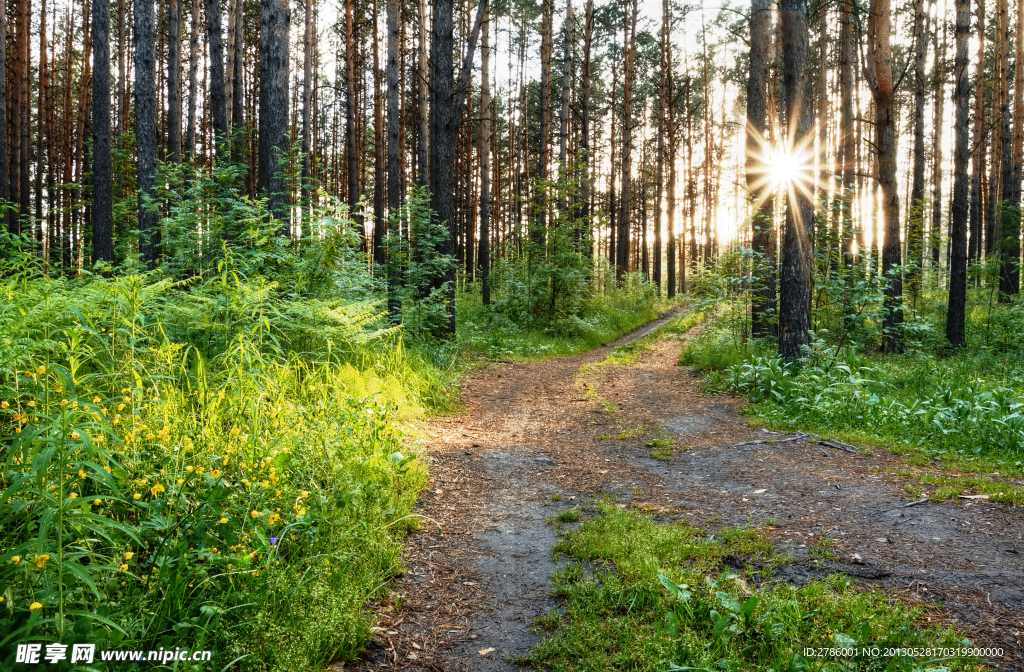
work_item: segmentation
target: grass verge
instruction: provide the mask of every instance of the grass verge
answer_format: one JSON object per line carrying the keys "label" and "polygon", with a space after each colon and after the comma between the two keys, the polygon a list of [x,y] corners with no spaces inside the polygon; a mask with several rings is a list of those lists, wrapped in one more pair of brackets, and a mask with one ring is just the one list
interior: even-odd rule
{"label": "grass verge", "polygon": [[773,670],[778,671],[817,670],[976,670],[976,660],[926,656],[831,656],[819,649],[857,650],[877,646],[880,650],[963,646],[967,643],[953,628],[926,624],[921,607],[909,607],[880,590],[861,590],[845,575],[836,575],[798,587],[770,579],[772,566],[788,560],[775,554],[769,541],[754,530],[724,528],[713,533],[682,522],[657,523],[651,516],[607,503],[600,505],[598,515],[565,532],[554,552],[568,557],[570,563],[555,574],[556,594],[564,599],[564,611],[549,613],[535,621],[545,638],[529,654],[514,662],[536,669],[555,671]]}

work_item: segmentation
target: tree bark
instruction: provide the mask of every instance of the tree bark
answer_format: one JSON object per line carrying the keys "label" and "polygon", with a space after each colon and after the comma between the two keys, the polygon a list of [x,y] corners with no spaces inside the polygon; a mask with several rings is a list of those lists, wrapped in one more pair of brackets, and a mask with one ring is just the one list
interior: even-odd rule
{"label": "tree bark", "polygon": [[222,160],[227,158],[228,125],[227,120],[226,93],[224,70],[224,49],[222,29],[222,13],[221,0],[206,0],[209,59],[209,103],[212,114],[214,147],[217,158]]}
{"label": "tree bark", "polygon": [[[399,42],[401,31],[401,0],[387,0],[387,75],[387,205],[389,221],[388,226],[393,245],[402,235],[400,216],[403,192],[400,149],[401,133]],[[399,299],[398,290],[401,285],[401,275],[396,254],[392,260],[388,282],[388,307],[392,321],[397,323],[401,317],[401,304]]]}
{"label": "tree bark", "polygon": [[766,96],[767,78],[767,59],[770,42],[771,7],[768,0],[751,0],[749,72],[747,86],[746,117],[746,177],[748,197],[752,205],[752,249],[756,255],[759,272],[756,281],[760,284],[755,290],[751,306],[752,333],[754,337],[773,337],[777,335],[775,325],[775,254],[773,214],[774,204],[766,174],[767,126],[768,109]]}
{"label": "tree bark", "polygon": [[906,278],[910,295],[915,303],[920,291],[920,266],[923,262],[925,157],[925,143],[924,120],[926,103],[925,98],[925,61],[927,56],[928,16],[924,0],[915,0],[914,46],[914,94],[912,183],[909,206],[909,216],[907,228],[907,248],[908,264],[917,264],[919,267],[909,270]]}
{"label": "tree bark", "polygon": [[878,165],[878,181],[881,191],[881,206],[884,225],[884,242],[882,252],[882,269],[885,285],[885,296],[883,310],[883,347],[886,352],[895,352],[903,350],[903,315],[902,306],[903,284],[902,275],[893,271],[901,264],[899,205],[896,177],[897,161],[897,139],[895,131],[894,88],[890,39],[891,13],[889,0],[871,0],[868,23],[868,61],[866,74],[875,105],[876,148]]}
{"label": "tree bark", "polygon": [[950,279],[946,331],[946,336],[952,347],[961,347],[965,346],[965,311],[968,253],[967,244],[969,208],[967,171],[971,153],[968,143],[969,107],[968,46],[970,23],[970,0],[956,0],[956,53],[954,67],[954,81],[955,137],[953,191],[950,232],[951,240]]}
{"label": "tree bark", "polygon": [[302,98],[302,123],[301,158],[302,162],[301,175],[301,188],[303,192],[303,200],[309,198],[307,192],[311,187],[311,163],[312,117],[314,113],[312,109],[312,90],[313,34],[315,29],[313,18],[313,0],[304,0],[304,47]]}
{"label": "tree bark", "polygon": [[[587,0],[584,34],[584,46],[582,70],[582,83],[580,104],[581,109],[580,152],[582,156],[582,168],[580,189],[581,211],[581,218],[588,230],[592,229],[591,222],[591,145],[590,141],[591,103],[592,90],[591,73],[592,64],[591,55],[593,40],[594,19],[593,0]],[[593,246],[589,246],[588,257],[593,257]]]}
{"label": "tree bark", "polygon": [[480,222],[478,262],[480,268],[482,299],[483,305],[490,305],[490,256],[491,214],[490,210],[491,198],[491,130],[490,67],[489,12],[486,8],[482,26],[481,59],[480,125],[479,142],[480,168]]}
{"label": "tree bark", "polygon": [[92,126],[93,146],[93,207],[92,216],[93,238],[93,261],[113,262],[112,180],[110,94],[110,30],[109,1],[94,1],[92,8],[92,24],[94,57],[93,78]]}
{"label": "tree bark", "polygon": [[624,4],[625,31],[624,36],[625,52],[623,86],[623,111],[620,209],[618,227],[616,259],[616,280],[621,283],[629,268],[629,253],[631,210],[631,194],[632,114],[635,73],[636,27],[638,12],[638,0],[632,0],[632,9],[628,0]]}
{"label": "tree bark", "polygon": [[[779,352],[783,358],[793,360],[803,356],[803,348],[809,344],[811,296],[813,277],[813,252],[811,238],[813,211],[809,186],[801,175],[787,197],[785,236],[782,249]],[[814,131],[807,82],[808,34],[806,17],[807,11],[806,0],[783,0],[781,7],[781,30],[786,116],[790,136],[789,147],[800,149],[805,155],[802,160],[807,161],[809,135]]]}
{"label": "tree bark", "polygon": [[[854,253],[857,237],[853,229],[860,226],[853,219],[853,206],[856,190],[855,174],[857,166],[856,155],[856,135],[854,122],[853,103],[855,84],[855,75],[854,62],[856,55],[853,36],[853,15],[852,0],[842,0],[840,44],[840,140],[842,161],[840,167],[842,171],[841,196],[841,226],[847,263],[854,263],[856,258]],[[857,254],[861,252],[857,244]]]}
{"label": "tree bark", "polygon": [[[0,202],[6,202],[10,199],[9,184],[10,179],[9,168],[10,156],[8,139],[9,135],[8,123],[7,70],[6,58],[7,48],[7,12],[3,10],[0,14]],[[11,232],[13,216],[9,209],[2,221],[7,232]]]}
{"label": "tree bark", "polygon": [[973,163],[970,196],[968,262],[979,262],[983,249],[984,195],[983,184],[985,180],[986,154],[986,143],[984,103],[985,0],[978,0],[978,27],[976,32],[979,42],[979,54],[976,65],[975,88],[975,107],[973,133]]}
{"label": "tree bark", "polygon": [[999,221],[997,225],[1001,230],[997,253],[1000,259],[1000,276],[999,289],[1001,301],[1019,292],[1020,214],[1014,206],[1013,141],[1009,93],[1011,72],[1010,63],[1010,24],[1007,8],[1007,0],[1001,0],[996,4],[999,8],[1001,49],[997,55],[1001,83],[999,99],[1000,125],[999,123],[1001,157],[1000,164]]}
{"label": "tree bark", "polygon": [[181,76],[180,72],[181,60],[181,22],[182,0],[171,0],[168,21],[168,101],[167,124],[167,144],[169,161],[173,163],[181,163]]}
{"label": "tree bark", "polygon": [[198,73],[200,44],[200,34],[201,30],[199,8],[200,4],[199,0],[192,0],[192,27],[190,40],[189,71],[189,84],[187,122],[185,137],[185,151],[188,158],[195,161],[196,157],[196,115],[199,74]]}
{"label": "tree bark", "polygon": [[289,32],[290,14],[287,0],[261,0],[260,72],[259,81],[259,171],[257,188],[261,196],[269,198],[269,210],[279,223],[281,235],[288,235],[289,229],[287,186],[283,174],[284,164],[288,151],[288,132]]}
{"label": "tree bark", "polygon": [[384,243],[385,221],[385,186],[387,177],[385,167],[385,153],[384,102],[382,86],[382,72],[380,68],[378,26],[378,0],[372,0],[372,38],[374,94],[374,209],[372,257],[374,266],[382,272],[385,261],[385,247]]}
{"label": "tree bark", "polygon": [[430,143],[430,124],[428,104],[429,96],[429,75],[427,49],[427,9],[426,0],[419,0],[418,9],[419,32],[418,55],[417,107],[419,125],[418,154],[417,160],[418,174],[418,184],[427,187],[431,184],[429,151]]}
{"label": "tree bark", "polygon": [[662,196],[664,189],[665,135],[666,126],[665,119],[668,100],[667,93],[667,81],[668,69],[666,61],[668,56],[669,24],[668,1],[663,0],[663,9],[659,49],[659,69],[656,170],[655,183],[654,226],[653,282],[660,297],[662,278]]}
{"label": "tree bark", "polygon": [[346,32],[345,36],[346,94],[346,153],[347,175],[347,200],[350,215],[353,219],[360,237],[365,241],[362,218],[356,214],[360,195],[356,119],[357,111],[356,88],[356,62],[357,58],[354,25],[354,0],[345,0],[345,18]]}
{"label": "tree bark", "polygon": [[[946,81],[946,53],[947,47],[946,32],[943,28],[944,21],[939,20],[939,30],[933,31],[933,47],[936,57],[934,95],[935,99],[935,108],[932,153],[933,162],[931,202],[932,206],[931,213],[932,219],[929,238],[934,283],[937,287],[941,281],[940,262],[941,230],[943,197],[942,192],[942,135],[944,128],[944,93],[943,88]],[[938,39],[939,31],[943,35],[941,45]]]}
{"label": "tree bark", "polygon": [[156,60],[154,50],[156,35],[153,0],[134,0],[135,72],[136,159],[137,167],[139,245],[140,259],[150,269],[156,266],[159,235],[156,206],[156,191],[155,178],[157,143],[156,77]]}
{"label": "tree bark", "polygon": [[[553,44],[553,0],[542,0],[541,55],[541,70],[539,86],[539,138],[538,165],[536,179],[541,183],[548,180],[550,96],[550,79]],[[546,239],[546,222],[547,206],[546,189],[541,185],[537,191],[537,198],[534,206],[536,215],[531,236],[535,244],[543,246]]]}
{"label": "tree bark", "polygon": [[[452,84],[454,27],[453,18],[453,0],[434,0],[430,63],[431,67],[430,135],[431,145],[430,157],[431,205],[439,224],[447,228],[448,236],[438,244],[438,252],[443,255],[453,255],[456,229],[454,195],[454,149],[456,140]],[[435,288],[445,287],[449,301],[448,318],[444,331],[450,334],[455,334],[454,296],[455,282],[454,267],[434,279]]]}

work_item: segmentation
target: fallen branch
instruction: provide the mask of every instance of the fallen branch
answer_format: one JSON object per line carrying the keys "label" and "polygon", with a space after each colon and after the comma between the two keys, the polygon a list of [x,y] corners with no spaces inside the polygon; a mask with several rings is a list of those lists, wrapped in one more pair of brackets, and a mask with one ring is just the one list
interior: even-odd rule
{"label": "fallen branch", "polygon": [[819,440],[818,444],[851,453],[856,453],[857,451],[856,447],[845,443],[833,440]]}
{"label": "fallen branch", "polygon": [[907,508],[921,504],[930,501],[929,498],[926,497],[919,500],[914,501],[904,505],[900,508]]}
{"label": "fallen branch", "polygon": [[736,448],[759,445],[786,443],[812,439],[816,440],[821,438],[817,435],[809,433],[798,434],[798,435],[782,439],[761,439],[727,446],[727,448]]}

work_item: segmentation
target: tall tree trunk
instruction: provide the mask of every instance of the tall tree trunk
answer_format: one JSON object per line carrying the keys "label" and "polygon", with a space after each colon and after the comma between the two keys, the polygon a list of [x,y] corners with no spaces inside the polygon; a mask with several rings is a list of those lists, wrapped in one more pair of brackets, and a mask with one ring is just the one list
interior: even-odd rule
{"label": "tall tree trunk", "polygon": [[1008,29],[1007,4],[1006,0],[997,0],[994,34],[995,39],[993,72],[994,86],[991,96],[993,115],[990,126],[992,141],[991,166],[988,177],[988,192],[986,202],[986,255],[995,254],[997,258],[1001,255],[1001,230],[1000,204],[1002,200],[1002,166],[1003,152],[1002,113],[1004,94],[1008,86],[1005,76],[1006,72],[1002,66],[1003,57],[1008,53]]}
{"label": "tall tree trunk", "polygon": [[[1011,222],[1011,232],[1015,241],[1019,240],[1021,224],[1022,182],[1024,175],[1024,0],[1018,0],[1017,9],[1014,99],[1014,121],[1011,188],[1009,194],[1010,214],[1015,223]],[[1019,266],[1013,266],[1013,276],[1009,277],[1012,293],[1019,291]],[[1020,257],[1020,248],[1018,242],[1011,249],[1011,263],[1016,265]]]}
{"label": "tall tree trunk", "polygon": [[[662,57],[665,70],[665,99],[667,108],[665,112],[665,130],[667,137],[667,150],[668,182],[666,190],[666,226],[667,242],[666,246],[667,280],[666,293],[669,299],[674,298],[677,290],[677,241],[675,225],[676,203],[676,169],[677,147],[675,91],[673,75],[673,61],[670,31],[671,25],[671,6],[668,0],[663,0],[662,25]],[[679,286],[685,292],[685,279],[686,275],[684,246],[685,232],[681,230],[678,245],[679,266],[678,271],[680,278]],[[685,229],[685,224],[680,228]]]}
{"label": "tall tree trunk", "polygon": [[970,196],[968,261],[979,262],[983,247],[984,202],[983,202],[986,160],[986,141],[984,103],[985,0],[978,0],[978,27],[975,33],[978,37],[979,51],[976,67],[975,86],[975,108],[972,145],[973,149],[973,161]]}
{"label": "tall tree trunk", "polygon": [[350,213],[365,248],[365,234],[362,217],[357,214],[357,207],[360,197],[360,192],[356,120],[357,112],[356,87],[356,62],[357,58],[354,25],[354,0],[345,0],[345,19],[346,31],[345,35],[346,93],[346,127],[347,201]]}
{"label": "tall tree trunk", "polygon": [[113,262],[112,179],[110,95],[110,29],[109,2],[98,0],[92,3],[92,26],[94,55],[92,112],[93,156],[93,207],[92,216],[93,238],[93,261],[104,261],[109,263]]}
{"label": "tall tree trunk", "polygon": [[385,167],[385,144],[383,84],[382,80],[383,74],[380,68],[378,26],[378,0],[373,0],[372,9],[372,38],[373,60],[374,100],[374,208],[373,235],[373,264],[379,271],[383,271],[385,260],[384,234],[385,230],[385,186],[387,177]]}
{"label": "tall tree trunk", "polygon": [[541,55],[541,70],[539,86],[539,138],[538,167],[536,177],[538,185],[535,209],[536,218],[533,224],[532,238],[535,244],[543,246],[546,239],[546,217],[548,205],[546,195],[546,189],[539,184],[548,179],[550,100],[550,82],[553,45],[553,0],[542,0]]}
{"label": "tall tree trunk", "polygon": [[1007,0],[1000,0],[997,4],[999,8],[1001,49],[997,55],[1001,83],[999,101],[1000,122],[999,126],[1001,155],[1000,165],[1001,169],[999,200],[999,225],[1001,234],[997,252],[1000,259],[1000,280],[999,284],[1000,298],[1005,299],[1019,292],[1020,214],[1013,205],[1014,188],[1012,118],[1009,94],[1011,70],[1010,65],[1010,24],[1007,8]]}
{"label": "tall tree trunk", "polygon": [[46,102],[47,88],[47,71],[46,32],[46,0],[41,0],[39,50],[40,59],[38,75],[39,86],[37,96],[36,166],[35,181],[35,213],[34,217],[36,241],[41,244],[40,250],[45,254],[43,246],[43,217],[42,200],[43,184],[42,177],[45,170],[45,152],[46,148],[44,131],[47,106]]}
{"label": "tall tree trunk", "polygon": [[224,49],[222,29],[222,13],[221,0],[206,0],[209,59],[209,103],[212,113],[214,148],[218,159],[227,159],[227,147],[228,131],[224,66]]}
{"label": "tall tree trunk", "polygon": [[[447,228],[448,236],[440,242],[438,252],[453,256],[456,230],[454,194],[454,152],[456,141],[456,124],[452,87],[454,26],[453,19],[453,0],[434,0],[430,63],[431,67],[430,135],[431,145],[430,157],[431,197],[431,206],[440,224]],[[443,331],[450,334],[455,334],[454,294],[455,290],[455,268],[453,264],[451,269],[434,279],[435,288],[444,289],[448,299],[448,318]]]}
{"label": "tall tree trunk", "polygon": [[243,137],[238,136],[239,131],[245,127],[245,92],[243,74],[245,70],[244,0],[234,0],[234,32],[235,66],[231,73],[232,80],[231,91],[230,131],[233,138],[237,138],[237,142],[232,142],[232,161],[237,163],[242,161],[246,142]]}
{"label": "tall tree trunk", "polygon": [[[570,88],[572,65],[572,31],[573,13],[571,0],[566,0],[566,6],[563,30],[564,31],[561,102],[559,118],[559,161],[560,179],[564,180],[568,169],[567,161],[569,126],[569,110]],[[560,207],[565,208],[564,201]]]}
{"label": "tall tree trunk", "polygon": [[633,128],[632,123],[633,94],[635,74],[636,30],[638,11],[638,0],[632,0],[632,6],[630,10],[629,0],[625,0],[623,12],[625,20],[624,37],[625,54],[623,84],[623,115],[622,136],[621,189],[616,258],[616,280],[621,283],[625,274],[629,269],[629,253],[631,210],[631,179],[632,165],[631,161]]}
{"label": "tall tree trunk", "polygon": [[[809,343],[811,296],[813,280],[813,252],[811,238],[813,207],[810,196],[813,188],[804,182],[806,178],[801,175],[787,198],[785,235],[782,249],[779,352],[782,357],[791,360],[801,357],[803,348]],[[808,36],[806,0],[783,0],[781,7],[781,35],[783,50],[783,70],[787,121],[791,147],[805,147],[812,142],[813,122],[807,83]]]}
{"label": "tall tree trunk", "polygon": [[181,22],[182,0],[171,0],[168,24],[168,102],[167,125],[167,144],[169,160],[174,163],[179,163],[181,159],[181,76],[180,72],[181,60]]}
{"label": "tall tree trunk", "polygon": [[903,289],[902,275],[893,271],[901,264],[899,201],[896,178],[897,160],[897,139],[895,130],[894,87],[890,41],[891,13],[889,0],[871,0],[868,22],[868,61],[866,74],[875,104],[876,147],[878,164],[878,181],[881,191],[881,205],[884,224],[884,242],[882,252],[882,269],[885,285],[885,297],[883,311],[884,351],[889,352],[901,351],[903,347],[902,325],[903,321],[902,301]]}
{"label": "tall tree trunk", "polygon": [[[946,82],[946,56],[947,44],[945,22],[939,18],[937,30],[933,31],[933,48],[936,54],[934,94],[935,100],[935,114],[932,149],[933,165],[931,202],[932,202],[930,238],[932,269],[935,286],[939,285],[941,280],[940,263],[941,230],[943,197],[942,192],[942,135],[944,128],[944,105],[945,97],[944,86]],[[939,31],[943,34],[941,46],[938,39]]]}
{"label": "tall tree trunk", "polygon": [[[660,297],[662,278],[662,195],[664,188],[665,143],[667,94],[667,79],[668,69],[666,60],[668,56],[669,26],[668,1],[663,0],[663,12],[660,35],[659,52],[659,73],[657,135],[654,220],[653,282]],[[674,281],[674,276],[670,281]]]}
{"label": "tall tree trunk", "polygon": [[746,118],[746,180],[749,199],[752,205],[752,247],[757,259],[759,286],[756,290],[751,306],[752,335],[756,337],[774,336],[775,274],[775,256],[773,210],[774,206],[766,173],[767,127],[767,59],[770,42],[771,7],[768,0],[751,0],[749,73],[747,83]]}
{"label": "tall tree trunk", "polygon": [[[842,161],[841,216],[841,224],[847,260],[851,263],[855,262],[854,251],[857,238],[852,228],[860,226],[854,220],[852,208],[856,189],[855,175],[857,166],[856,155],[856,135],[854,123],[853,102],[855,83],[855,73],[854,62],[856,57],[853,35],[853,0],[842,0],[840,46],[840,137]],[[856,252],[861,253],[859,244]]]}
{"label": "tall tree trunk", "polygon": [[418,134],[418,155],[417,159],[418,177],[418,184],[425,187],[431,185],[429,152],[430,142],[430,129],[428,109],[429,87],[427,24],[427,9],[426,0],[419,0],[418,9],[419,38],[418,49],[417,107],[419,125]]}
{"label": "tall tree trunk", "polygon": [[269,210],[278,221],[280,234],[287,236],[289,227],[287,186],[283,173],[288,150],[288,123],[289,37],[290,12],[287,0],[261,0],[260,70],[259,81],[259,158],[258,192],[269,199]]}
{"label": "tall tree trunk", "polygon": [[490,210],[491,198],[491,132],[490,67],[489,12],[486,8],[482,26],[481,59],[480,125],[479,142],[480,168],[480,223],[478,260],[480,268],[482,299],[483,305],[490,305],[490,256],[491,214]]}
{"label": "tall tree trunk", "polygon": [[[389,221],[388,226],[392,244],[396,244],[402,234],[400,216],[403,194],[401,160],[400,154],[401,130],[399,43],[401,32],[401,0],[387,0],[387,66],[387,205]],[[398,265],[399,259],[395,250],[389,267],[388,288],[388,307],[392,321],[397,323],[401,317],[401,305],[398,291],[401,285],[401,273]]]}
{"label": "tall tree trunk", "polygon": [[[3,10],[0,14],[0,201],[8,201],[10,197],[10,179],[9,166],[10,158],[8,137],[9,137],[8,121],[7,70],[6,58],[7,50],[7,12]],[[13,213],[9,209],[2,222],[6,231],[12,232]]]}
{"label": "tall tree trunk", "polygon": [[[30,79],[31,65],[31,0],[21,0],[23,30],[20,33],[19,42],[16,46],[21,52],[21,68],[19,86],[21,90],[20,103],[20,138],[21,152],[19,158],[19,216],[22,220],[20,228],[23,233],[31,234],[30,193],[30,175],[29,170],[31,151],[30,147],[31,99],[31,83]],[[87,100],[82,99],[80,104],[85,105]]]}
{"label": "tall tree trunk", "polygon": [[142,262],[152,269],[156,265],[159,236],[156,206],[157,197],[155,179],[157,143],[156,76],[156,61],[154,49],[156,40],[156,31],[153,0],[134,0],[135,83],[136,149],[138,200],[139,251]]}
{"label": "tall tree trunk", "polygon": [[908,289],[912,300],[916,303],[920,288],[920,266],[923,262],[925,161],[925,134],[924,129],[925,103],[925,62],[927,57],[928,33],[928,14],[924,0],[915,0],[914,46],[914,100],[912,185],[909,202],[909,216],[907,230],[907,263],[919,266],[908,271],[907,278]]}
{"label": "tall tree trunk", "polygon": [[[301,174],[301,188],[304,192],[311,188],[310,180],[311,174],[312,107],[312,89],[313,35],[314,31],[313,18],[313,0],[304,0],[304,47],[302,98],[302,123],[301,156],[302,163]],[[302,193],[304,200],[309,194]]]}
{"label": "tall tree trunk", "polygon": [[185,146],[185,152],[190,160],[196,161],[196,116],[199,73],[198,74],[201,29],[199,8],[201,0],[192,0],[192,26],[190,40],[189,73],[189,85],[187,122]]}
{"label": "tall tree trunk", "polygon": [[[25,38],[22,16],[22,5],[28,0],[17,0],[11,14],[13,21],[12,31],[14,36],[12,41],[13,63],[12,73],[13,77],[10,107],[10,148],[9,159],[10,165],[9,176],[9,200],[14,207],[20,205],[21,175],[20,167],[22,150],[21,141],[21,99],[24,94],[22,79],[23,55],[22,42]],[[20,211],[15,208],[7,211],[7,230],[13,235],[19,235],[21,231]]]}
{"label": "tall tree trunk", "polygon": [[[594,19],[593,0],[587,0],[584,34],[584,46],[582,70],[581,111],[580,152],[582,156],[582,168],[580,189],[581,209],[581,218],[590,231],[591,228],[591,155],[590,130],[591,110],[591,72],[592,64],[591,55],[593,40]],[[588,256],[593,257],[593,246],[590,246]]]}
{"label": "tall tree trunk", "polygon": [[954,153],[953,197],[950,229],[951,245],[949,296],[947,313],[946,336],[953,348],[965,346],[965,311],[968,253],[967,245],[968,225],[968,177],[967,172],[970,153],[968,141],[969,108],[968,43],[970,24],[970,0],[956,0],[956,53],[954,67],[955,148]]}

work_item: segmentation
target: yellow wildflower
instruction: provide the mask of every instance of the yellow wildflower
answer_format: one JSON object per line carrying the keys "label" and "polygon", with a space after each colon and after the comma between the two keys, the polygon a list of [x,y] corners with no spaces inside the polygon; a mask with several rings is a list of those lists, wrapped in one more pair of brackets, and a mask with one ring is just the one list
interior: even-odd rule
{"label": "yellow wildflower", "polygon": [[214,478],[219,478],[221,471],[216,469],[212,471],[211,471],[210,475]]}
{"label": "yellow wildflower", "polygon": [[49,554],[43,554],[41,555],[35,555],[34,559],[37,569],[41,569],[50,558]]}
{"label": "yellow wildflower", "polygon": [[235,436],[239,435],[240,431],[238,427],[232,427],[230,431],[233,436]]}
{"label": "yellow wildflower", "polygon": [[254,519],[258,518],[260,514],[258,510],[252,510],[250,514],[253,519]]}
{"label": "yellow wildflower", "polygon": [[80,434],[76,431],[73,430],[71,433],[71,437],[76,440],[80,439],[81,438]]}
{"label": "yellow wildflower", "polygon": [[87,476],[86,472],[83,471],[85,470],[80,469],[78,473],[78,476],[79,474],[80,478],[85,479],[87,478]]}
{"label": "yellow wildflower", "polygon": [[4,401],[0,402],[0,408],[5,409],[6,409],[9,407],[9,403],[7,401]]}
{"label": "yellow wildflower", "polygon": [[186,472],[191,473],[194,471],[194,467],[190,466],[186,466],[186,469],[185,467]]}
{"label": "yellow wildflower", "polygon": [[162,493],[166,491],[164,487],[160,483],[156,483],[150,490],[152,495],[155,497]]}
{"label": "yellow wildflower", "polygon": [[261,486],[264,488],[268,488],[269,486],[269,481],[265,480],[261,481]]}
{"label": "yellow wildflower", "polygon": [[112,472],[111,471],[111,468],[108,466],[104,466],[103,469],[108,473]]}
{"label": "yellow wildflower", "polygon": [[127,564],[122,564],[120,567],[120,571],[123,572],[127,571],[129,567]]}
{"label": "yellow wildflower", "polygon": [[32,602],[29,608],[30,612],[39,609],[43,608],[42,607],[41,603],[37,602]]}
{"label": "yellow wildflower", "polygon": [[60,403],[61,406],[64,407],[69,403],[67,399],[62,399]]}
{"label": "yellow wildflower", "polygon": [[102,500],[98,498],[96,498],[93,503],[98,506],[101,504]]}
{"label": "yellow wildflower", "polygon": [[37,371],[36,371],[38,375],[44,375],[46,372],[46,367],[42,365],[40,365],[37,369]]}
{"label": "yellow wildflower", "polygon": [[11,557],[10,561],[15,564],[19,564],[21,559],[20,560],[20,556],[16,555]]}
{"label": "yellow wildflower", "polygon": [[141,499],[141,494],[137,493],[134,493],[133,496],[133,500],[137,500]]}
{"label": "yellow wildflower", "polygon": [[122,411],[125,409],[125,405],[124,403],[120,403],[117,407],[117,411]]}
{"label": "yellow wildflower", "polygon": [[280,519],[280,515],[276,513],[274,513],[269,517],[268,521],[269,525],[273,525]]}
{"label": "yellow wildflower", "polygon": [[221,517],[219,521],[220,524],[227,524],[228,522],[228,518],[224,517]]}
{"label": "yellow wildflower", "polygon": [[72,499],[76,499],[78,496],[78,494],[74,492],[73,492],[69,494],[69,498]]}
{"label": "yellow wildflower", "polygon": [[33,408],[36,406],[36,402],[35,400],[31,400],[27,402],[27,406],[31,408]]}
{"label": "yellow wildflower", "polygon": [[179,486],[183,485],[184,481],[185,480],[180,478],[178,479],[177,480],[177,485]]}

